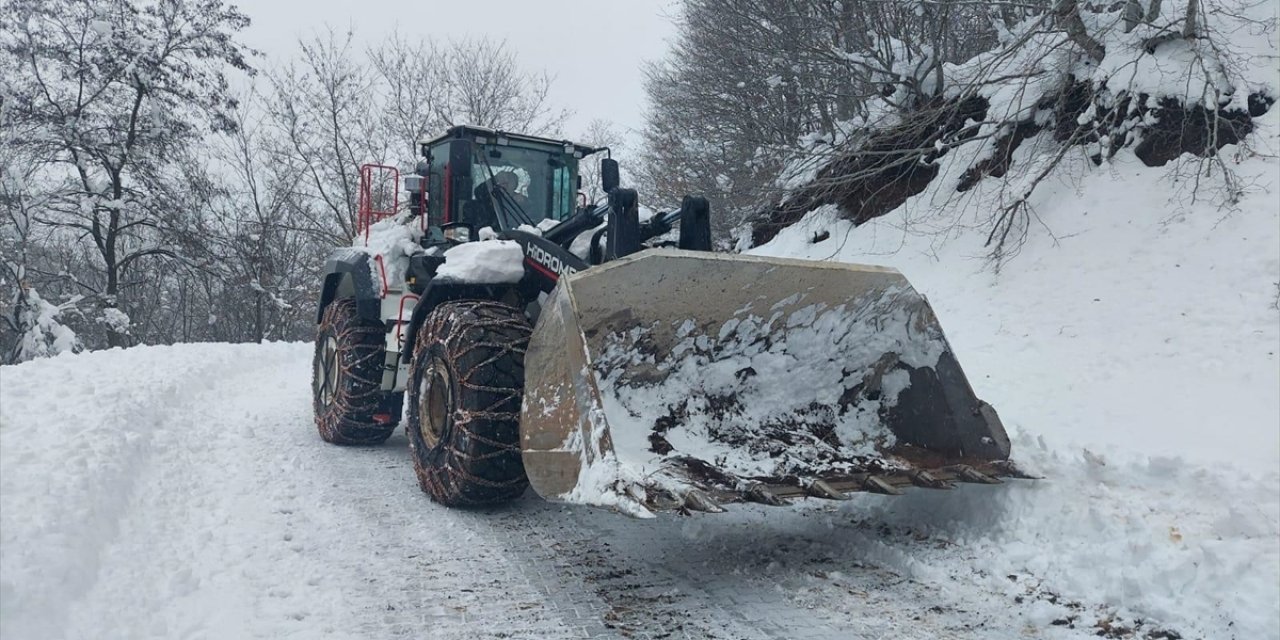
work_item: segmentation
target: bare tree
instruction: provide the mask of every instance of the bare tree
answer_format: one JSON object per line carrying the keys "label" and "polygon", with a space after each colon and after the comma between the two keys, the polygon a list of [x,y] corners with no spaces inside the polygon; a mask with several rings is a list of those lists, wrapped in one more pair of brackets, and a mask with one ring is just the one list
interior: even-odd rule
{"label": "bare tree", "polygon": [[331,30],[324,35],[301,41],[299,59],[282,68],[268,72],[269,89],[264,98],[272,132],[264,140],[273,170],[296,176],[295,195],[312,228],[330,233],[331,242],[348,242],[354,236],[358,183],[358,168],[361,163],[385,160],[392,144],[379,122],[377,73],[359,58],[354,46],[352,31],[339,36]]}
{"label": "bare tree", "polygon": [[507,48],[505,42],[480,39],[455,41],[445,49],[442,70],[447,99],[438,103],[436,116],[447,126],[467,124],[533,134],[549,134],[558,132],[568,114],[563,110],[553,108],[547,99],[553,78],[548,74],[523,72],[515,54]]}
{"label": "bare tree", "polygon": [[380,113],[382,125],[396,141],[392,148],[402,155],[413,159],[418,153],[417,143],[435,134],[446,125],[446,117],[452,110],[449,105],[451,94],[449,73],[445,72],[449,54],[437,43],[423,40],[413,41],[400,34],[396,34],[386,42],[370,51],[371,62],[380,77],[383,97]]}
{"label": "bare tree", "polygon": [[[598,148],[607,147],[610,154],[626,155],[627,147],[622,135],[611,121],[597,118],[592,120],[585,131],[576,138],[578,142]],[[582,192],[588,202],[592,203],[601,201],[605,195],[601,184],[600,159],[606,156],[602,154],[582,160],[579,171],[582,178]]]}
{"label": "bare tree", "polygon": [[308,314],[320,283],[319,270],[330,249],[355,240],[360,164],[388,164],[409,172],[417,162],[418,142],[457,122],[522,131],[557,125],[564,115],[546,102],[547,76],[523,72],[502,45],[484,41],[441,43],[398,36],[364,51],[356,45],[355,33],[328,31],[301,41],[297,58],[264,74],[266,79],[242,100],[250,106],[236,115],[235,127],[212,143],[213,173],[190,182],[212,184],[198,198],[209,237],[206,248],[208,267],[171,286],[181,313],[165,320],[170,331],[184,339],[254,340],[307,337],[313,320]]}
{"label": "bare tree", "polygon": [[330,31],[300,42],[296,59],[275,68],[244,95],[229,92],[226,73],[248,69],[245,49],[233,39],[248,19],[218,0],[1,0],[7,21],[0,37],[0,341],[6,358],[24,341],[41,353],[74,342],[58,336],[80,333],[89,348],[138,342],[295,339],[310,335],[321,266],[332,247],[353,241],[359,165],[371,161],[411,170],[417,159],[417,142],[457,122],[532,132],[557,132],[566,114],[547,101],[551,77],[522,69],[503,43],[483,40],[440,43],[399,37],[369,50],[357,45],[352,33]]}
{"label": "bare tree", "polygon": [[224,184],[228,185],[214,204],[220,259],[218,299],[224,316],[221,325],[228,328],[230,340],[248,340],[284,339],[297,336],[310,326],[312,301],[316,286],[317,270],[328,247],[329,234],[312,227],[294,191],[295,187],[289,176],[272,170],[266,161],[263,122],[242,115],[234,132],[223,138],[215,153],[231,171]]}
{"label": "bare tree", "polygon": [[[78,349],[80,344],[74,333],[64,325],[65,316],[78,312],[77,305],[84,300],[81,296],[70,296],[60,304],[53,304],[41,296],[34,282],[41,279],[39,274],[29,272],[35,253],[42,251],[33,238],[35,212],[43,207],[42,196],[31,192],[29,185],[37,172],[38,164],[22,154],[22,149],[13,143],[11,134],[0,139],[0,222],[0,267],[0,363],[11,364],[61,351]],[[55,279],[49,289],[57,288]],[[9,134],[13,131],[5,126],[4,131]]]}
{"label": "bare tree", "polygon": [[333,242],[347,242],[354,236],[359,165],[372,161],[411,170],[417,155],[417,142],[457,123],[533,133],[557,130],[567,113],[552,108],[547,100],[551,79],[545,74],[525,73],[503,43],[486,40],[458,41],[443,45],[427,41],[411,41],[400,35],[362,55],[354,45],[354,32],[329,33],[300,42],[300,58],[282,69],[267,73],[270,83],[265,99],[271,131],[264,135],[273,170],[300,176],[294,195],[314,229],[330,232]]}

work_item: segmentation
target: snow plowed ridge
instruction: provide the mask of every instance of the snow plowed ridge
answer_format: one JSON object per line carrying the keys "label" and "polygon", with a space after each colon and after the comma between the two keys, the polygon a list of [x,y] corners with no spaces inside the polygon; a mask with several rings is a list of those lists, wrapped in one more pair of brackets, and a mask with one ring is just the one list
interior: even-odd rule
{"label": "snow plowed ridge", "polygon": [[4,513],[0,536],[0,592],[4,595],[0,619],[6,631],[25,631],[19,624],[27,611],[44,611],[42,624],[59,626],[67,614],[65,607],[94,587],[105,550],[116,539],[146,470],[165,452],[157,441],[185,424],[191,388],[234,372],[246,358],[268,355],[248,347],[195,345],[106,352],[90,356],[57,358],[6,368],[0,378],[3,400],[0,431],[3,471],[0,475],[0,513]]}
{"label": "snow plowed ridge", "polygon": [[414,483],[405,439],[399,433],[380,448],[339,448],[321,443],[310,420],[309,345],[190,345],[133,349],[59,358],[1,369],[0,457],[3,493],[3,635],[7,638],[576,638],[589,637],[852,638],[1094,638],[1102,624],[1143,634],[1172,629],[1185,637],[1274,637],[1275,615],[1265,603],[1274,596],[1276,513],[1231,507],[1219,498],[1226,492],[1266,505],[1277,501],[1275,486],[1159,461],[1134,465],[1043,451],[1028,437],[1017,444],[1048,480],[891,497],[861,496],[846,504],[810,501],[794,508],[739,507],[726,514],[638,521],[602,510],[549,504],[532,495],[505,508],[476,511],[447,510],[428,501]]}

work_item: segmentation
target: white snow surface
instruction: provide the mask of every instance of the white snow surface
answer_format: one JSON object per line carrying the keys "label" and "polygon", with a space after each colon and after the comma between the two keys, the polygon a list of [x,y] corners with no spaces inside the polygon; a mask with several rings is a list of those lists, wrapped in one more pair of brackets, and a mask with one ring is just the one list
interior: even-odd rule
{"label": "white snow surface", "polygon": [[1047,479],[898,497],[860,496],[849,503],[808,502],[789,509],[740,505],[726,514],[637,520],[603,510],[549,504],[530,494],[506,508],[452,511],[430,502],[416,486],[402,433],[377,448],[334,448],[318,440],[310,416],[310,344],[195,344],[66,355],[0,369],[0,635],[6,638],[561,638],[643,636],[763,638],[1095,638],[1097,621],[1147,630],[1173,629],[1186,638],[1274,638],[1275,484],[1166,459],[1139,461],[1044,449],[1028,434],[1014,444],[1024,460],[1034,460]]}
{"label": "white snow surface", "polygon": [[436,277],[442,281],[482,284],[516,283],[524,277],[523,251],[519,244],[514,241],[495,239],[464,243],[451,248],[444,253],[445,263],[436,270]]}
{"label": "white snow surface", "polygon": [[[1252,472],[1273,472],[1280,463],[1280,213],[1276,203],[1279,162],[1230,147],[1223,149],[1243,183],[1254,185],[1235,208],[1224,208],[1207,195],[1218,176],[1203,177],[1201,198],[1193,202],[1189,177],[1174,180],[1182,166],[1151,170],[1127,153],[1096,169],[1085,158],[1074,157],[1060,179],[1043,183],[1031,200],[1035,215],[1025,247],[996,274],[986,257],[986,223],[997,181],[985,181],[967,195],[927,190],[896,211],[856,229],[827,207],[813,213],[753,253],[887,265],[899,269],[930,302],[978,394],[998,409],[1006,422],[1028,427],[1060,444],[1116,448],[1165,456],[1188,456],[1204,464],[1226,464]],[[1262,119],[1253,141],[1258,153],[1274,156],[1280,148],[1280,116],[1275,109]],[[1045,150],[1028,141],[1016,160],[1030,161]],[[938,183],[954,184],[955,164],[945,162]],[[812,243],[815,233],[830,232],[828,240]],[[1157,434],[1141,426],[1160,425]]]}

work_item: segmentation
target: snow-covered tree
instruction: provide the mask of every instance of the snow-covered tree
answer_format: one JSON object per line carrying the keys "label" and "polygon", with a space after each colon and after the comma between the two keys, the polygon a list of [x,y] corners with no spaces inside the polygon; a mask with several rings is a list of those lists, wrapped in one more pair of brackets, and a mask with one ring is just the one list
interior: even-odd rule
{"label": "snow-covered tree", "polygon": [[[20,132],[9,126],[0,126],[0,363],[11,364],[58,353],[77,350],[82,346],[74,331],[63,323],[67,320],[82,315],[76,306],[86,301],[79,295],[73,295],[61,304],[54,304],[45,300],[31,284],[29,268],[33,252],[39,249],[32,241],[33,214],[46,204],[43,198],[33,192],[32,178],[37,172],[37,165],[13,143]],[[5,110],[0,105],[0,125],[8,125]]]}
{"label": "snow-covered tree", "polygon": [[[247,68],[248,50],[235,41],[248,18],[221,0],[0,0],[0,267],[0,315],[15,319],[20,291],[36,290],[43,301],[75,304],[58,315],[88,348],[139,343],[309,338],[324,255],[353,236],[358,165],[367,162],[394,164],[407,171],[417,162],[417,141],[457,122],[555,134],[565,115],[548,102],[549,75],[523,70],[503,43],[484,39],[441,42],[400,38],[367,49],[352,34],[333,33],[300,39],[296,57],[273,62],[259,83],[232,93],[228,81]],[[17,329],[0,321],[0,352],[7,353],[20,337]]]}
{"label": "snow-covered tree", "polygon": [[65,324],[66,316],[77,311],[78,297],[61,304],[54,304],[43,299],[35,289],[19,286],[6,314],[2,318],[6,326],[18,339],[4,354],[3,363],[10,364],[64,353],[80,351],[82,345],[76,333]]}
{"label": "snow-covered tree", "polygon": [[[5,107],[10,125],[28,132],[18,144],[42,163],[41,186],[52,196],[34,221],[72,241],[92,256],[77,281],[92,289],[106,308],[117,308],[141,281],[130,276],[148,261],[172,261],[181,255],[173,247],[194,224],[182,207],[181,170],[172,165],[208,132],[231,129],[235,101],[230,97],[226,74],[230,69],[249,70],[245,50],[233,37],[249,23],[244,14],[218,0],[8,0],[3,7],[6,25],[0,32],[0,54],[6,74]],[[125,345],[129,339],[116,322],[105,324],[108,345]]]}

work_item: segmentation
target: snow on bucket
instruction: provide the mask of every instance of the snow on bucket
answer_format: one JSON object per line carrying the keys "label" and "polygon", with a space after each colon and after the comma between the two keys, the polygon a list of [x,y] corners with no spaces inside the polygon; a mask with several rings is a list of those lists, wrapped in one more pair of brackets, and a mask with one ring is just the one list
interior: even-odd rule
{"label": "snow on bucket", "polygon": [[547,300],[525,356],[526,383],[521,425],[524,463],[534,490],[548,499],[613,507],[641,517],[656,509],[717,509],[719,503],[746,500],[779,503],[786,497],[806,495],[835,498],[855,489],[896,493],[899,486],[945,487],[950,480],[986,482],[1007,472],[1008,440],[994,410],[974,396],[929,305],[896,270],[881,267],[656,249],[566,277]]}

